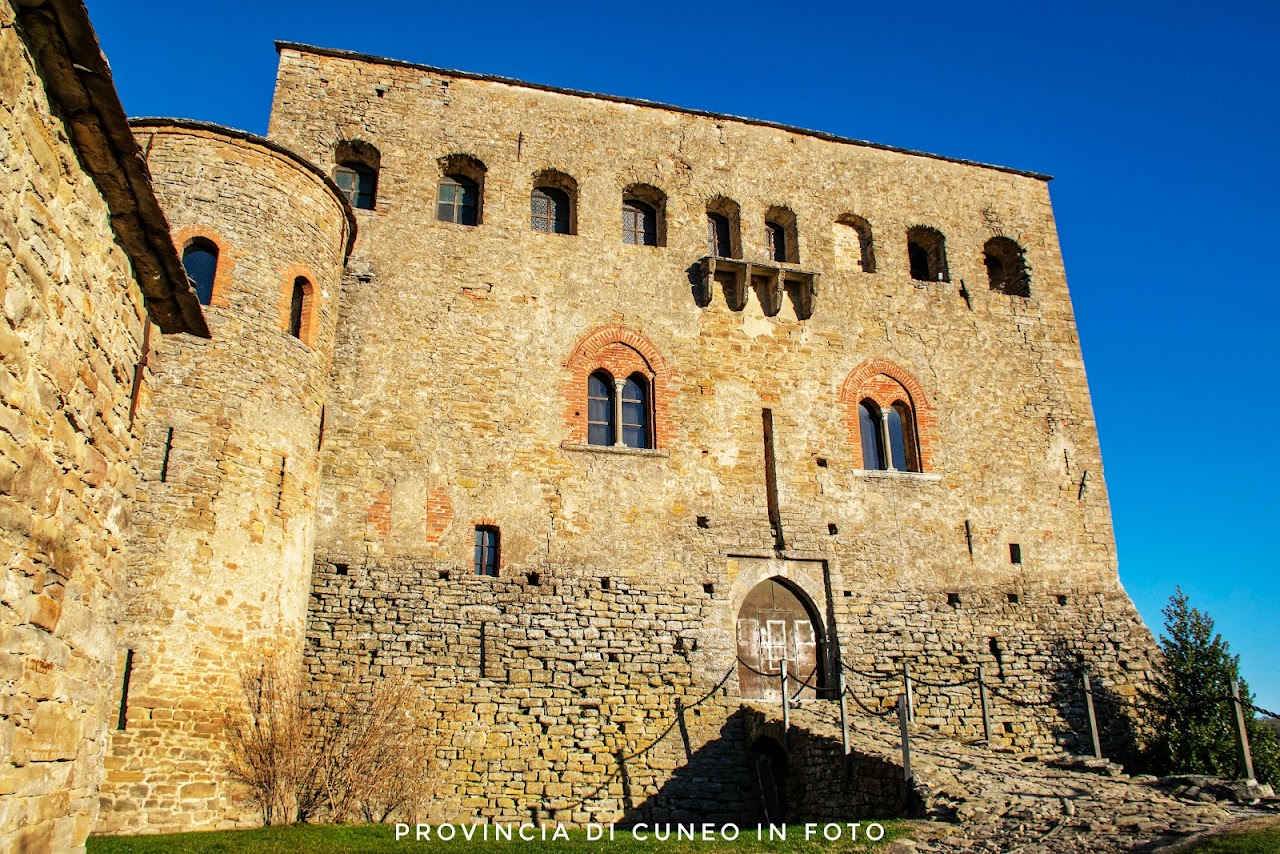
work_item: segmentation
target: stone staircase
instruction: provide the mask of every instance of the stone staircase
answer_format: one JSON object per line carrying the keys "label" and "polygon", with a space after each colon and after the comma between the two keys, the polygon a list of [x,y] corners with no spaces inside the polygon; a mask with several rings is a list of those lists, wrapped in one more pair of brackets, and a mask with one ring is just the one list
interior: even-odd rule
{"label": "stone staircase", "polygon": [[[1034,756],[957,742],[920,725],[911,725],[913,788],[903,785],[899,728],[896,717],[880,718],[850,712],[851,759],[843,763],[838,703],[812,700],[791,711],[786,784],[789,823],[910,814],[933,820],[917,823],[913,841],[898,844],[901,850],[953,852],[1120,852],[1149,851],[1219,825],[1245,810],[1197,792],[1177,798],[1153,777],[1128,777],[1118,765],[1066,756]],[[749,739],[782,739],[781,709],[746,703]]]}

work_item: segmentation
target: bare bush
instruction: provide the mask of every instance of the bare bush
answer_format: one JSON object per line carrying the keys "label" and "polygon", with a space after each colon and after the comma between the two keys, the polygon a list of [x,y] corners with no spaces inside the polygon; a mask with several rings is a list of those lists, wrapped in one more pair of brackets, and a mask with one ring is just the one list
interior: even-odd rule
{"label": "bare bush", "polygon": [[225,730],[229,749],[226,767],[232,778],[246,785],[262,810],[266,825],[302,822],[320,818],[339,823],[357,820],[380,822],[397,815],[414,816],[431,794],[433,739],[418,689],[406,677],[362,678],[358,673],[346,680],[304,689],[296,670],[273,658],[242,674],[244,705],[227,713]]}

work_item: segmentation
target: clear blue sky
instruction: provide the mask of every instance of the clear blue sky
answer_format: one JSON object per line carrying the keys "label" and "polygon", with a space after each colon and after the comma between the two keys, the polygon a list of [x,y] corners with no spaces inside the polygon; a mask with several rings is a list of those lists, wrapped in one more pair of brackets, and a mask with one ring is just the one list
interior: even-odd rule
{"label": "clear blue sky", "polygon": [[1160,610],[1178,584],[1217,621],[1263,706],[1280,712],[1280,593],[1275,541],[1280,531],[1276,447],[1280,272],[1265,265],[1280,250],[1279,67],[1280,7],[1273,3],[1067,3],[850,3],[454,3],[87,0],[129,114],[191,117],[265,133],[276,66],[275,38],[783,122],[877,142],[1054,174],[1051,188],[1099,426],[1117,533],[1122,581],[1155,632],[1163,625]]}

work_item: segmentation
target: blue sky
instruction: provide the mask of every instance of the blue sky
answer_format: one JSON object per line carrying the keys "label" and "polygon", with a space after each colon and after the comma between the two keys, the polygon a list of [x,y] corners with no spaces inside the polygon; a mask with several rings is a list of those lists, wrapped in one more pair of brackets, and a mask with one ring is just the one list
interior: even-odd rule
{"label": "blue sky", "polygon": [[1277,161],[1280,5],[1257,3],[984,3],[577,3],[403,3],[87,0],[129,114],[191,117],[265,133],[275,72],[275,38],[783,122],[877,142],[1054,174],[1051,189],[1101,437],[1124,583],[1153,631],[1176,584],[1215,618],[1263,706],[1280,712],[1280,584],[1275,540],[1280,532],[1276,446],[1279,277],[1265,263],[1278,250],[1280,177]]}

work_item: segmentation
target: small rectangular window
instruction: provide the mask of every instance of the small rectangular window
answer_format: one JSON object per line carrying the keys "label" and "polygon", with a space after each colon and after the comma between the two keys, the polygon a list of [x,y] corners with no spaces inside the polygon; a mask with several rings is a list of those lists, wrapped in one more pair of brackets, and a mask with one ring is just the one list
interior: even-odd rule
{"label": "small rectangular window", "polygon": [[499,558],[499,529],[492,526],[477,526],[475,530],[475,575],[494,577],[498,576]]}
{"label": "small rectangular window", "polygon": [[1015,564],[1019,565],[1023,563],[1022,550],[1020,544],[1015,543],[1011,543],[1009,547],[1010,558],[1011,564]]}

